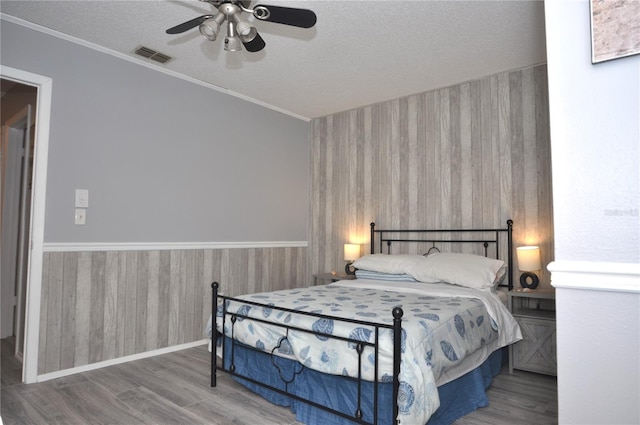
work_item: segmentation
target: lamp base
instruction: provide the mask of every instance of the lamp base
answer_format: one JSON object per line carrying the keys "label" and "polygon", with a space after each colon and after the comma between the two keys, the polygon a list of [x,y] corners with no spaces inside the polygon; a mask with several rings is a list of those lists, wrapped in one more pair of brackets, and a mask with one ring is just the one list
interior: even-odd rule
{"label": "lamp base", "polygon": [[535,274],[531,272],[525,272],[521,274],[520,279],[520,283],[523,288],[525,288],[534,289],[538,287],[539,283],[539,279],[536,274]]}
{"label": "lamp base", "polygon": [[353,262],[348,262],[345,267],[345,273],[348,275],[355,275],[355,267],[353,267]]}

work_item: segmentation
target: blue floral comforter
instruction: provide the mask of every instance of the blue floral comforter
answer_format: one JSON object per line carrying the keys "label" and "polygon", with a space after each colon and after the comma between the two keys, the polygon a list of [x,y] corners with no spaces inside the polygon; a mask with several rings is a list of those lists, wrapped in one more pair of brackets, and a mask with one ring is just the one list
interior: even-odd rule
{"label": "blue floral comforter", "polygon": [[[477,351],[486,350],[488,354],[496,348],[507,345],[522,338],[517,324],[498,297],[488,291],[479,291],[446,284],[433,284],[406,282],[386,282],[358,279],[354,281],[341,281],[329,285],[246,295],[241,298],[268,305],[332,316],[336,318],[349,318],[378,323],[391,324],[393,320],[391,310],[398,305],[405,311],[402,321],[402,359],[400,375],[399,418],[402,424],[425,424],[431,415],[440,406],[436,383],[442,375],[455,368],[468,356]],[[245,344],[298,361],[308,367],[324,373],[354,377],[358,376],[358,357],[354,344],[300,331],[290,331],[286,336],[286,329],[250,320],[239,318],[234,326],[234,338]],[[336,320],[324,319],[227,301],[227,311],[286,325],[291,325],[332,335],[373,342],[374,334],[371,327]],[[393,355],[392,330],[381,330],[378,376],[381,381],[391,381]],[[365,349],[362,374],[365,379],[374,380],[373,351]],[[225,335],[231,336],[231,324],[229,318],[225,324]],[[218,320],[218,331],[222,331],[220,320]],[[217,314],[221,317],[221,305]]]}

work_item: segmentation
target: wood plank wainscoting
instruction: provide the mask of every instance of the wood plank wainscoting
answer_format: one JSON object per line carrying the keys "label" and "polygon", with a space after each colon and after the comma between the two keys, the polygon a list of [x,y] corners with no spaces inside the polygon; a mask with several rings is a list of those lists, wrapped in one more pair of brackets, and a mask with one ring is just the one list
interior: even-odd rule
{"label": "wood plank wainscoting", "polygon": [[[536,244],[540,246],[543,265],[553,261],[552,201],[547,74],[546,64],[502,73],[450,87],[410,96],[315,119],[311,123],[311,172],[309,258],[311,274],[343,269],[342,247],[344,243],[364,243],[363,253],[369,253],[369,224],[373,219],[379,228],[470,228],[505,227],[507,219],[514,219],[514,245]],[[549,273],[545,268],[541,273],[541,286],[549,286]]]}
{"label": "wood plank wainscoting", "polygon": [[253,248],[108,251],[48,252],[44,253],[40,323],[38,369],[40,375],[205,339],[205,328],[211,309],[211,281],[220,281],[224,293],[230,295],[293,288],[303,282],[308,284],[307,247],[270,247],[266,248]]}

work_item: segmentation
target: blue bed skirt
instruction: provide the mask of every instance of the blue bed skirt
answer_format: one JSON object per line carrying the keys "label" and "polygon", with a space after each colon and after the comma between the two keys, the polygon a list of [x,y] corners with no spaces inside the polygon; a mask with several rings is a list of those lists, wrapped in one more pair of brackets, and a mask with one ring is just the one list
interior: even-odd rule
{"label": "blue bed skirt", "polygon": [[[357,408],[357,381],[351,378],[325,374],[306,368],[291,360],[271,356],[267,354],[246,348],[239,344],[235,344],[234,353],[236,372],[277,388],[284,390],[286,386],[289,392],[353,416]],[[427,425],[449,425],[457,419],[477,409],[489,405],[485,390],[490,386],[493,377],[500,373],[502,361],[502,350],[497,350],[479,367],[451,382],[438,387],[440,402],[440,406],[428,421]],[[289,406],[298,421],[308,425],[350,425],[354,422],[328,412],[234,376],[235,380],[276,405]],[[379,384],[378,404],[378,424],[392,424],[392,384]],[[363,400],[361,408],[364,421],[373,423],[373,383],[363,382],[362,390]],[[225,362],[228,368],[231,343],[225,343]],[[286,385],[279,376],[290,383]]]}

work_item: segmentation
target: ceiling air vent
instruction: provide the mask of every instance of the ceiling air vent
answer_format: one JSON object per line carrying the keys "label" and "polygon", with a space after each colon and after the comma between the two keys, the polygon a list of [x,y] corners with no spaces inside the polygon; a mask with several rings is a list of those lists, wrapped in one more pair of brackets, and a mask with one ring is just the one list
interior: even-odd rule
{"label": "ceiling air vent", "polygon": [[161,53],[147,47],[142,46],[135,49],[135,53],[146,58],[162,63],[165,63],[172,59],[170,56]]}

